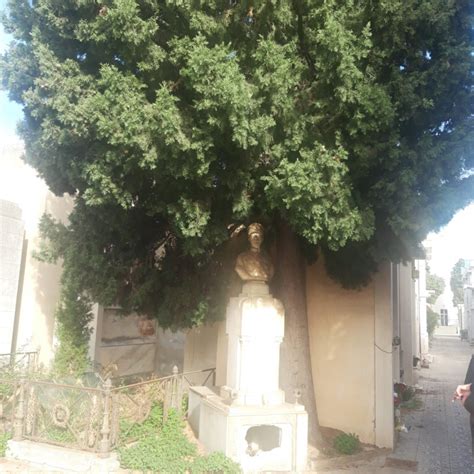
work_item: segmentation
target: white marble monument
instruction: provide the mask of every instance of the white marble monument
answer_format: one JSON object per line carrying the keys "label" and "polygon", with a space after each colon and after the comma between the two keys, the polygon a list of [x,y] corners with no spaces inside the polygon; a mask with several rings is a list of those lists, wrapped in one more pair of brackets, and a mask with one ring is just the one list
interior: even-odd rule
{"label": "white marble monument", "polygon": [[248,229],[250,250],[238,256],[235,269],[244,282],[241,294],[229,301],[226,315],[227,359],[226,384],[213,391],[205,387],[191,387],[189,401],[189,420],[199,439],[209,451],[221,451],[240,464],[245,472],[274,471],[289,471],[296,472],[305,470],[307,457],[308,415],[303,406],[297,403],[286,403],[284,393],[279,386],[279,371],[280,345],[284,336],[284,309],[280,301],[272,297],[266,283],[273,274],[273,266],[269,258],[260,248],[263,238],[263,227],[259,224],[251,224]]}

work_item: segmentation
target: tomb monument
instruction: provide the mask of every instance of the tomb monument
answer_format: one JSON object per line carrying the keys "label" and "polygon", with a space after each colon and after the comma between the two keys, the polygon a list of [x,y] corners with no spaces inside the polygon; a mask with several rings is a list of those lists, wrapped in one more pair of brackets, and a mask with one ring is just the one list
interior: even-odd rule
{"label": "tomb monument", "polygon": [[249,249],[238,256],[234,269],[243,281],[241,295],[230,299],[226,312],[227,357],[226,364],[226,383],[212,390],[206,387],[191,387],[189,398],[189,420],[199,439],[209,452],[220,451],[239,463],[245,472],[276,471],[298,472],[306,470],[308,427],[308,415],[296,396],[294,403],[286,402],[284,392],[279,386],[280,345],[284,336],[284,309],[282,303],[271,295],[267,283],[273,275],[274,268],[270,258],[261,247],[264,235],[263,226],[256,222],[248,227]]}

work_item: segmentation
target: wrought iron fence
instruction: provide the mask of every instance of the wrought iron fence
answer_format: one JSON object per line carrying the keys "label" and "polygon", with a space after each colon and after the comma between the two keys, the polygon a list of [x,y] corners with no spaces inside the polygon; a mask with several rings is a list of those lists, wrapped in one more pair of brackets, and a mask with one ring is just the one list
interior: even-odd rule
{"label": "wrought iron fence", "polygon": [[167,417],[170,409],[186,411],[186,395],[192,382],[202,375],[199,385],[214,384],[215,369],[181,373],[174,367],[172,375],[128,385],[113,387],[110,378],[98,387],[89,387],[56,383],[23,376],[15,379],[8,379],[10,384],[5,384],[5,395],[1,395],[2,379],[0,379],[0,406],[5,429],[12,432],[14,439],[25,439],[95,452],[104,457],[109,456],[110,450],[131,442],[141,436],[158,429],[158,425]]}
{"label": "wrought iron fence", "polygon": [[13,429],[15,418],[15,409],[18,398],[20,385],[19,378],[20,376],[34,373],[37,367],[38,353],[33,351],[26,352],[4,353],[0,354],[0,434],[7,433],[13,433]]}
{"label": "wrought iron fence", "polygon": [[38,365],[38,352],[34,351],[27,352],[23,352],[7,353],[0,354],[0,377],[5,374],[18,373],[33,373],[37,369]]}
{"label": "wrought iron fence", "polygon": [[0,434],[8,433],[12,433],[15,414],[16,398],[18,396],[19,380],[11,377],[9,378],[0,378]]}
{"label": "wrought iron fence", "polygon": [[156,379],[152,379],[137,383],[118,387],[112,389],[111,445],[117,447],[132,442],[142,435],[157,428],[162,419],[166,420],[170,409],[178,410],[185,413],[187,409],[187,395],[190,386],[195,385],[192,380],[200,377],[199,385],[215,385],[215,368],[183,373],[178,373],[178,368],[174,367],[172,376]]}
{"label": "wrought iron fence", "polygon": [[98,451],[101,432],[101,424],[105,407],[105,401],[106,391],[102,388],[97,388],[60,384],[52,382],[24,380],[20,394],[23,395],[24,413],[23,424],[23,437],[30,440],[37,441],[90,451]]}

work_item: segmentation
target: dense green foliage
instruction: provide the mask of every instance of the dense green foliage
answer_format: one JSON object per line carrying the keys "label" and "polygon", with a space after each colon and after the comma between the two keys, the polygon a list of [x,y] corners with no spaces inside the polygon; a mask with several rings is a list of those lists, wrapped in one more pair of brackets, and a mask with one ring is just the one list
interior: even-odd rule
{"label": "dense green foliage", "polygon": [[62,277],[63,282],[60,301],[55,315],[57,324],[56,333],[58,339],[60,343],[55,352],[52,370],[55,376],[63,377],[70,375],[76,375],[83,374],[89,366],[88,349],[90,331],[89,324],[91,317],[90,308],[91,302],[86,293],[79,288],[74,283],[74,276],[68,273],[70,269],[66,268]]}
{"label": "dense green foliage", "polygon": [[437,275],[431,273],[428,268],[427,274],[426,285],[427,290],[430,291],[430,295],[427,299],[428,304],[435,304],[439,296],[444,292],[446,285],[445,280],[441,277]]}
{"label": "dense green foliage", "polygon": [[453,301],[454,307],[464,303],[463,278],[463,270],[466,268],[467,260],[460,258],[453,267],[451,271],[450,280],[450,287],[453,294]]}
{"label": "dense green foliage", "polygon": [[190,468],[190,472],[193,474],[206,474],[210,473],[229,474],[237,474],[242,472],[239,465],[220,452],[215,452],[205,456],[198,456],[193,462]]}
{"label": "dense green foliage", "polygon": [[163,423],[163,408],[161,403],[155,403],[152,407],[148,416],[142,423],[138,423],[125,419],[120,419],[120,442],[123,443],[140,439],[145,439],[150,436],[158,433]]}
{"label": "dense green foliage", "polygon": [[348,455],[356,453],[360,450],[360,441],[357,435],[352,433],[346,434],[348,433],[343,433],[339,435],[334,439],[334,447],[339,453]]}
{"label": "dense green foliage", "polygon": [[[157,418],[153,416],[153,422],[147,424],[147,428],[140,431],[138,441],[130,446],[119,449],[120,466],[128,469],[139,470],[143,472],[184,473],[223,473],[236,474],[241,472],[239,465],[220,453],[215,453],[208,456],[199,456],[195,445],[188,440],[184,433],[184,424],[180,415],[175,411],[170,411],[167,420],[163,423],[156,424]],[[153,430],[148,429],[153,426]]]}
{"label": "dense green foliage", "polygon": [[435,329],[439,326],[440,316],[439,314],[435,312],[429,307],[427,307],[427,330],[430,341],[433,337]]}
{"label": "dense green foliage", "polygon": [[11,437],[9,433],[0,433],[0,458],[5,456],[6,451],[7,447],[7,443],[10,438]]}
{"label": "dense green foliage", "polygon": [[[20,128],[26,147],[26,158],[56,194],[71,193],[76,202],[67,225],[45,219],[42,231],[49,244],[42,257],[51,260],[64,259],[64,307],[75,306],[70,315],[63,314],[64,338],[83,340],[84,333],[65,324],[85,298],[158,317],[162,326],[190,326],[221,313],[228,284],[226,241],[236,225],[258,219],[274,230],[277,222],[286,221],[311,251],[317,246],[324,255],[329,273],[347,286],[364,284],[381,259],[406,260],[428,232],[447,222],[456,210],[473,199],[472,130],[472,60],[469,42],[471,19],[467,0],[236,1],[80,0],[10,0],[5,26],[15,39],[1,59],[2,80],[12,99],[24,105],[25,118]],[[83,326],[88,310],[76,323]]]}

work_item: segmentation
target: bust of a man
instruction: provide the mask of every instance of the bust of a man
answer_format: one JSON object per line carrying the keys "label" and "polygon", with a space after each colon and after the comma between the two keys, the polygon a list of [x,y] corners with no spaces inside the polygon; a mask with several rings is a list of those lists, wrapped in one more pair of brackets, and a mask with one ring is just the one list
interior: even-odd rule
{"label": "bust of a man", "polygon": [[240,254],[237,259],[235,267],[235,270],[243,281],[261,281],[266,282],[271,279],[274,273],[274,267],[269,257],[265,252],[261,250],[264,234],[263,226],[258,223],[253,223],[248,226],[248,238],[250,245],[250,249]]}

